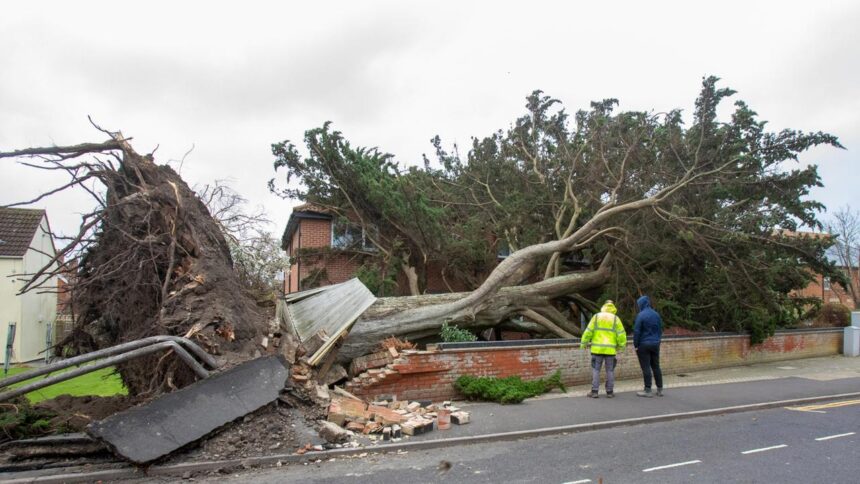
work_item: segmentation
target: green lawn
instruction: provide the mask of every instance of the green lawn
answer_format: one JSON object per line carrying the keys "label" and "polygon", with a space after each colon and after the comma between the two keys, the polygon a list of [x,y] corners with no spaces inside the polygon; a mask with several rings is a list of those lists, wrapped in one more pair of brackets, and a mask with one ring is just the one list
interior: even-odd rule
{"label": "green lawn", "polygon": [[[75,396],[86,396],[90,395],[101,396],[126,395],[127,391],[118,374],[114,374],[114,367],[107,367],[90,373],[31,392],[26,395],[31,404],[54,398],[60,395],[67,394]],[[9,376],[31,370],[28,367],[14,367],[9,370]],[[48,376],[44,375],[36,378],[15,384],[10,388],[15,388]],[[5,378],[1,368],[0,370],[0,378]]]}

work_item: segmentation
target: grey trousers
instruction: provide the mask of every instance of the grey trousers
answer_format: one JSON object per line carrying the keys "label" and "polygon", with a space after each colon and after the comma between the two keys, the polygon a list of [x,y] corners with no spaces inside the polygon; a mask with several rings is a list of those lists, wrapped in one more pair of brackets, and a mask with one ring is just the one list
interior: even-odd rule
{"label": "grey trousers", "polygon": [[613,355],[609,355],[591,354],[592,380],[592,392],[597,393],[600,385],[600,371],[605,361],[606,373],[606,380],[605,387],[607,393],[612,393],[614,390],[614,383],[615,381],[614,372],[616,364],[616,357]]}

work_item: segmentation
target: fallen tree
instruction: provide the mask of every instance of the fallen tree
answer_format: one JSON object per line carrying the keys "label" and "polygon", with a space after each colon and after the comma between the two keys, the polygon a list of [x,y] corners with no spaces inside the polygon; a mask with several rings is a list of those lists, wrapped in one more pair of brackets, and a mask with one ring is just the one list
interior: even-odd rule
{"label": "fallen tree", "polygon": [[[443,150],[438,136],[433,141],[439,163],[402,167],[377,149],[355,148],[328,124],[305,132],[306,156],[289,140],[272,145],[276,170],[286,171],[286,186],[270,181],[270,189],[281,196],[308,203],[361,227],[363,236],[376,250],[342,250],[362,257],[364,274],[375,271],[375,282],[401,274],[411,297],[382,298],[357,321],[340,353],[342,358],[358,356],[389,335],[414,339],[436,334],[445,322],[474,329],[510,324],[534,333],[565,337],[578,334],[578,315],[595,311],[595,300],[608,297],[622,301],[622,311],[632,312],[636,295],[646,292],[656,296],[669,320],[751,332],[755,341],[796,320],[796,300],[789,293],[808,284],[811,268],[824,275],[835,270],[824,254],[826,240],[784,237],[784,230],[821,226],[815,215],[822,205],[804,198],[812,187],[820,184],[815,165],[790,171],[784,164],[817,145],[841,146],[832,134],[786,130],[771,134],[743,102],[737,101],[730,121],[717,120],[717,106],[735,91],[717,87],[718,78],[705,78],[690,127],[685,125],[680,109],[665,113],[615,112],[616,99],[592,103],[591,110],[576,113],[572,127],[559,103],[537,91],[527,98],[528,114],[516,120],[509,130],[474,140],[466,159]],[[427,270],[435,264],[450,287],[467,287],[472,291],[427,295]],[[504,245],[512,252],[498,264],[496,255]]]}
{"label": "fallen tree", "polygon": [[[172,168],[154,163],[152,154],[139,155],[120,132],[101,131],[110,137],[106,142],[27,149],[0,153],[0,158],[31,158],[21,163],[37,169],[63,172],[69,176],[68,183],[46,192],[31,200],[6,206],[31,204],[62,190],[75,188],[88,191],[96,200],[96,208],[83,216],[78,233],[69,237],[54,237],[67,243],[57,251],[49,264],[34,274],[21,290],[57,291],[50,285],[55,276],[71,274],[69,287],[75,320],[73,333],[60,344],[67,352],[82,353],[153,335],[175,335],[193,338],[211,353],[243,360],[253,354],[253,343],[266,328],[266,319],[238,280],[222,230],[199,198]],[[142,358],[119,366],[119,372],[132,395],[153,394],[192,383],[195,377],[173,354]]]}

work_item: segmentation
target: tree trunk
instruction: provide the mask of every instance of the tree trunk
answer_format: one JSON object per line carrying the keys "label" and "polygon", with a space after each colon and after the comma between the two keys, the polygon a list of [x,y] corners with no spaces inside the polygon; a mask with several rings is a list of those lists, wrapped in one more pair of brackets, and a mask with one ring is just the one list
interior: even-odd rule
{"label": "tree trunk", "polygon": [[[609,279],[611,262],[608,255],[595,271],[567,274],[528,285],[504,287],[474,304],[461,304],[476,293],[455,293],[388,298],[381,298],[365,312],[352,329],[338,356],[342,362],[370,352],[384,339],[390,336],[411,339],[416,339],[439,334],[443,322],[456,322],[458,326],[475,330],[482,330],[504,322],[508,328],[525,329],[531,331],[549,332],[544,320],[553,319],[539,313],[556,298],[602,286]],[[516,324],[508,321],[508,317],[534,310],[543,320]],[[580,333],[575,325],[568,325],[561,330],[575,334]]]}

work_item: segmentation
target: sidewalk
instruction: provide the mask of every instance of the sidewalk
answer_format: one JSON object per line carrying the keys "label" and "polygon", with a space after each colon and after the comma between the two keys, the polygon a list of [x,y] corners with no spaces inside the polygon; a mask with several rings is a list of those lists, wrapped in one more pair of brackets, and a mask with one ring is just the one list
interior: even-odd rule
{"label": "sidewalk", "polygon": [[616,382],[615,399],[606,399],[603,386],[599,400],[586,398],[590,385],[575,386],[564,393],[557,391],[529,400],[517,405],[505,405],[481,402],[457,402],[456,405],[471,413],[471,423],[463,426],[453,426],[450,430],[436,431],[409,439],[409,442],[477,436],[627,419],[632,419],[788,400],[860,392],[860,358],[830,357],[787,361],[705,371],[664,377],[665,397],[641,398],[634,393],[642,389],[642,380],[628,380]]}
{"label": "sidewalk", "polygon": [[[194,472],[209,472],[223,468],[290,464],[382,452],[418,451],[441,447],[534,437],[562,433],[593,430],[620,425],[630,425],[792,405],[783,401],[799,399],[860,399],[860,358],[830,357],[788,361],[669,376],[664,377],[665,397],[641,398],[635,395],[643,383],[639,380],[618,381],[616,385],[616,398],[608,400],[603,392],[598,400],[585,398],[591,386],[579,386],[568,389],[567,393],[555,392],[514,405],[477,402],[455,402],[458,407],[471,412],[471,423],[462,426],[452,425],[449,430],[438,430],[396,442],[304,454],[283,454],[213,462],[189,461],[178,464],[156,465],[149,468],[145,478],[150,479],[156,476],[180,476]],[[113,465],[108,468],[73,468],[26,472],[4,475],[5,482],[85,482],[140,478],[145,476],[130,465]],[[741,406],[758,405],[749,409]]]}

